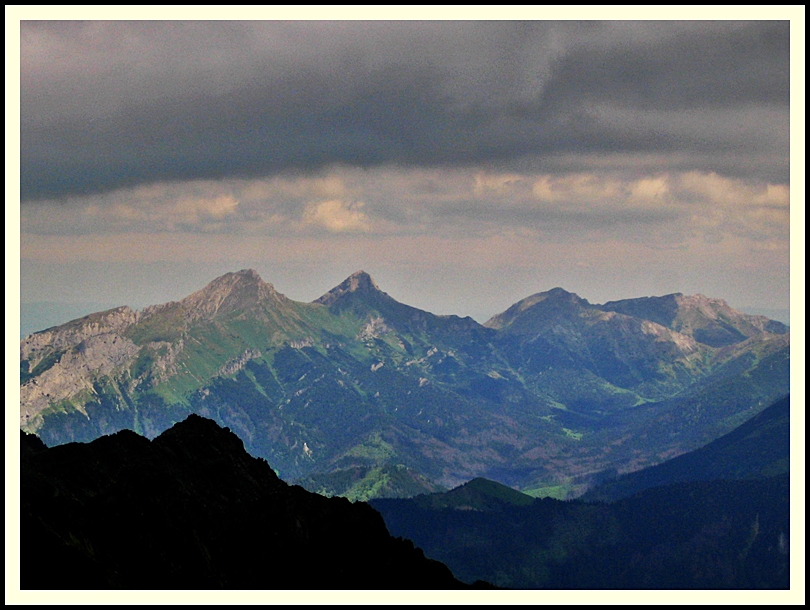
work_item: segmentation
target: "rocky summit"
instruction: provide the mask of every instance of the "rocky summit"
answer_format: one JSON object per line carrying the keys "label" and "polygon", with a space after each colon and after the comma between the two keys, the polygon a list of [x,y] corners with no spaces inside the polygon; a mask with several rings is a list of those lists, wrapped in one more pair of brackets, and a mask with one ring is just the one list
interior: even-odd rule
{"label": "rocky summit", "polygon": [[370,275],[362,270],[354,273],[340,284],[316,300],[315,302],[329,306],[334,304],[350,293],[359,293],[364,295],[375,294],[389,298],[387,294],[382,292]]}
{"label": "rocky summit", "polygon": [[26,337],[20,344],[20,428],[38,435],[49,445],[92,440],[127,428],[152,439],[195,412],[233,430],[251,454],[266,459],[284,480],[296,480],[324,494],[362,499],[438,491],[483,476],[537,495],[575,496],[609,475],[637,470],[712,442],[789,392],[789,328],[775,321],[738,312],[719,299],[678,294],[625,300],[597,305],[559,287],[527,297],[482,325],[469,318],[434,314],[396,301],[361,270],[310,304],[290,300],[251,269],[223,275],[183,300],[134,311],[125,307],[98,313]]}

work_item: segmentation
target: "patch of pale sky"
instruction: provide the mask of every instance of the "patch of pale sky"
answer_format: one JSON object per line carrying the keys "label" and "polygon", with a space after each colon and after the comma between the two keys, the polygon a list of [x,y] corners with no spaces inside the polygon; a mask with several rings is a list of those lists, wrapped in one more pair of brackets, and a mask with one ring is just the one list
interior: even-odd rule
{"label": "patch of pale sky", "polygon": [[[677,245],[658,242],[638,243],[620,239],[586,240],[538,239],[538,233],[518,227],[482,237],[461,232],[450,234],[387,235],[334,233],[277,235],[176,233],[133,233],[79,236],[22,235],[23,266],[22,301],[65,299],[66,290],[112,302],[150,304],[180,299],[225,271],[255,266],[264,279],[295,300],[313,300],[356,270],[364,269],[373,275],[383,289],[400,301],[432,311],[487,318],[530,294],[560,286],[594,302],[673,292],[700,293],[722,298],[739,305],[786,307],[787,252],[780,248],[769,249],[738,236],[726,236],[719,244],[692,237]],[[143,277],[141,283],[127,288],[121,281],[113,288],[98,271],[103,268]],[[168,285],[163,277],[182,267],[182,281]],[[55,272],[71,279],[68,283],[45,282]]]}
{"label": "patch of pale sky", "polygon": [[[179,233],[146,233],[96,234],[83,236],[22,234],[21,248],[24,258],[46,262],[95,261],[146,262],[182,260],[195,261],[258,259],[289,261],[301,257],[314,260],[326,260],[334,253],[345,253],[354,249],[372,256],[374,261],[386,261],[399,264],[410,260],[427,262],[438,256],[444,263],[479,266],[522,264],[531,260],[539,252],[559,256],[560,260],[615,260],[616,264],[640,258],[665,260],[677,247],[671,244],[632,242],[614,239],[555,242],[537,239],[537,232],[518,227],[483,237],[469,234],[375,235],[367,233],[356,235],[277,235],[270,238],[264,235]],[[713,246],[711,263],[716,263],[718,256],[733,259],[763,245],[752,244],[739,235],[730,235],[721,247]],[[676,249],[686,253],[691,263],[698,263],[707,253],[699,238],[688,238]],[[775,241],[771,252],[778,252],[787,245],[778,248]]]}

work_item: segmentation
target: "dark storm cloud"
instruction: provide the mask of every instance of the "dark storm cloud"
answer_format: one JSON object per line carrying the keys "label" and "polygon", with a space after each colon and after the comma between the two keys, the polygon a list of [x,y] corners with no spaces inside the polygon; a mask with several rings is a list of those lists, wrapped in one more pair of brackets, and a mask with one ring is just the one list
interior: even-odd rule
{"label": "dark storm cloud", "polygon": [[588,22],[22,22],[21,37],[21,192],[26,200],[96,192],[164,180],[246,178],[318,169],[334,163],[363,167],[391,164],[428,167],[486,164],[508,167],[528,163],[539,169],[585,171],[617,155],[662,158],[684,170],[702,170],[779,182],[788,181],[789,25],[785,22]]}
{"label": "dark storm cloud", "polygon": [[789,99],[789,24],[785,22],[750,23],[696,22],[671,23],[648,25],[647,36],[634,38],[627,30],[638,26],[631,24],[608,24],[590,27],[606,28],[601,34],[595,33],[592,43],[574,47],[555,63],[553,76],[545,89],[544,104],[558,106],[579,99],[651,110],[694,109],[709,107],[730,107],[752,104],[788,105]]}

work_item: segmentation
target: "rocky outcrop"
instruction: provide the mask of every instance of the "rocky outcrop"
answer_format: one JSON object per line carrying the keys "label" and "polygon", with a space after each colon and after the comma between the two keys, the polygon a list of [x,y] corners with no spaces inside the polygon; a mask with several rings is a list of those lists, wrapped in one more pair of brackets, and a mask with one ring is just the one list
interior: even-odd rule
{"label": "rocky outcrop", "polygon": [[51,352],[70,348],[92,337],[100,335],[121,335],[129,327],[140,319],[140,313],[131,309],[127,305],[118,308],[89,315],[60,326],[44,330],[28,336],[20,341],[20,360],[30,362],[32,370],[44,355]]}
{"label": "rocky outcrop", "polygon": [[217,371],[217,375],[225,376],[234,374],[240,370],[242,370],[247,362],[261,356],[261,351],[254,349],[248,349],[238,357],[230,360]]}
{"label": "rocky outcrop", "polygon": [[[70,402],[75,396],[85,393],[84,399],[73,402],[69,407],[63,404],[60,408],[74,408],[84,413],[83,402],[95,393],[93,383],[96,379],[114,372],[131,363],[139,352],[139,347],[130,340],[113,332],[99,334],[91,334],[64,352],[51,352],[55,359],[51,366],[20,386],[20,425],[23,429],[36,430],[41,422],[42,413],[50,408],[58,407],[64,401]],[[64,338],[57,334],[55,344],[64,345]]]}

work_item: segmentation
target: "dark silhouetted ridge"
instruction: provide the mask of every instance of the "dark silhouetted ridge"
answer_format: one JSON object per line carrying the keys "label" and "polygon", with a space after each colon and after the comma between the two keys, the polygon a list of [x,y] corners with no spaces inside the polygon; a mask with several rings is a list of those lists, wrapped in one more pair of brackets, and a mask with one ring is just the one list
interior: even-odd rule
{"label": "dark silhouetted ridge", "polygon": [[443,564],[428,559],[408,540],[391,538],[380,515],[367,504],[320,496],[280,481],[266,461],[248,456],[237,436],[206,418],[192,415],[151,441],[127,430],[84,444],[72,443],[48,449],[29,438],[24,439],[21,474],[21,581],[23,589],[446,589],[463,587]]}
{"label": "dark silhouetted ridge", "polygon": [[47,450],[47,446],[34,434],[29,434],[20,429],[21,455],[28,456]]}
{"label": "dark silhouetted ridge", "polygon": [[413,499],[415,503],[424,508],[438,509],[443,508],[452,508],[460,510],[467,510],[484,511],[500,509],[511,506],[525,506],[535,501],[532,497],[495,481],[479,477],[449,491],[419,496]]}
{"label": "dark silhouetted ridge", "polygon": [[590,503],[577,500],[535,499],[526,505],[505,504],[480,511],[467,506],[431,506],[422,501],[426,496],[407,499],[378,499],[370,502],[383,516],[391,533],[411,539],[429,556],[446,564],[462,582],[488,581],[502,587],[520,589],[788,589],[790,585],[790,497],[789,474],[769,478],[728,481],[699,481],[673,484],[647,490],[614,503]]}

